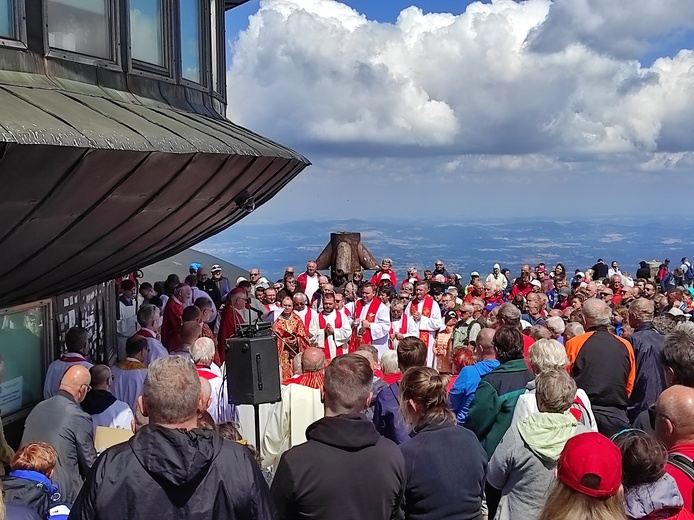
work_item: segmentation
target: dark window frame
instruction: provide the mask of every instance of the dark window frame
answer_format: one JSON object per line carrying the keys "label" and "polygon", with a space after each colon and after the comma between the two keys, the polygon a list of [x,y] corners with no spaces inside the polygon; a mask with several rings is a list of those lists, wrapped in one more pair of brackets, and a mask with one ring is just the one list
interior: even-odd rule
{"label": "dark window frame", "polygon": [[[217,60],[218,74],[217,85],[213,84],[212,69],[213,65],[211,62],[210,74],[212,87],[210,90],[211,94],[218,99],[226,102],[226,42],[225,19],[225,8],[224,0],[214,0],[217,7],[217,35],[218,53]],[[210,58],[212,55],[212,26],[210,26]],[[210,22],[211,20],[211,12],[210,14]]]}
{"label": "dark window frame", "polygon": [[128,73],[170,83],[176,83],[175,70],[176,66],[174,40],[175,42],[175,20],[174,11],[176,10],[168,0],[162,0],[163,15],[162,28],[164,59],[165,66],[161,66],[136,59],[132,55],[132,40],[130,30],[130,1],[123,2],[122,17],[123,23],[121,32],[123,40],[127,42],[125,48],[126,54],[125,61],[128,66]]}
{"label": "dark window frame", "polygon": [[0,36],[0,47],[20,49],[28,49],[27,38],[26,17],[25,0],[8,0],[13,6],[14,39],[4,36]]}
{"label": "dark window frame", "polygon": [[[44,51],[45,57],[49,59],[57,59],[74,62],[117,71],[123,71],[121,48],[122,41],[120,29],[121,25],[121,17],[120,8],[121,0],[107,0],[108,5],[110,12],[109,28],[111,33],[111,59],[88,55],[52,47],[49,44],[48,0],[43,0],[42,5],[44,25],[43,29]],[[127,4],[127,0],[122,2]]]}

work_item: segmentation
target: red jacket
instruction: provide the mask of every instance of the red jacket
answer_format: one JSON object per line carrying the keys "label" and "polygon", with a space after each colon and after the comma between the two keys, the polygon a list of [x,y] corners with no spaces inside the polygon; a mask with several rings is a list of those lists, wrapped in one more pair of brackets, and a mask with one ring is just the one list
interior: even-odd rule
{"label": "red jacket", "polygon": [[396,283],[397,279],[396,275],[392,269],[386,271],[382,270],[376,272],[372,277],[370,281],[372,283],[378,287],[380,284],[381,279],[384,274],[388,274],[390,277],[390,285],[393,287],[397,287]]}
{"label": "red jacket", "polygon": [[[666,472],[674,478],[681,494],[683,498],[684,508],[692,513],[693,501],[692,499],[694,491],[694,482],[688,475],[669,463],[666,466]],[[678,444],[672,447],[669,451],[671,453],[676,452],[686,456],[694,460],[694,443],[688,443],[686,444]]]}
{"label": "red jacket", "polygon": [[[306,272],[302,272],[297,278],[297,281],[300,287],[301,291],[301,292],[305,294],[306,290],[307,280],[308,276]],[[317,272],[314,276],[319,276]]]}

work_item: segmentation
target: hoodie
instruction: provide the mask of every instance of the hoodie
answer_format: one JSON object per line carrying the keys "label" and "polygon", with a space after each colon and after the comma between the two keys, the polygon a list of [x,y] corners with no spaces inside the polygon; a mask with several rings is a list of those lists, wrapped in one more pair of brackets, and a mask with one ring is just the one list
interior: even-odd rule
{"label": "hoodie", "polygon": [[116,445],[103,453],[93,467],[72,509],[70,518],[86,520],[172,518],[202,519],[215,518],[264,520],[273,518],[273,510],[267,486],[258,466],[247,449],[239,444],[225,440],[213,431],[197,429],[189,430],[166,428],[156,425],[142,427],[128,442]]}
{"label": "hoodie", "polygon": [[673,477],[666,473],[661,478],[654,482],[636,486],[626,489],[624,498],[626,515],[631,520],[637,520],[649,518],[668,518],[675,517],[683,507],[683,500]]}
{"label": "hoodie", "polygon": [[346,414],[333,417],[325,417],[311,424],[306,431],[307,442],[290,449],[282,456],[272,483],[271,491],[280,519],[335,518],[342,520],[386,520],[400,517],[405,485],[405,462],[397,446],[391,441],[379,435],[371,421],[367,420],[363,414]]}
{"label": "hoodie", "polygon": [[546,494],[555,477],[555,469],[560,454],[566,442],[574,435],[588,431],[584,426],[579,424],[572,415],[536,412],[521,420],[507,431],[489,462],[487,480],[490,485],[503,492],[495,520],[537,519]]}

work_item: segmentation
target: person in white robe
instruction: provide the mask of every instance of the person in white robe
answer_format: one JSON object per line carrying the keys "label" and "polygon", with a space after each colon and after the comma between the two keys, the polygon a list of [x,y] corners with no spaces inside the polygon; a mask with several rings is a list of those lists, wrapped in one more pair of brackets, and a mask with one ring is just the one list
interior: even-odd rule
{"label": "person in white robe", "polygon": [[219,373],[219,368],[215,366],[213,362],[215,351],[215,344],[210,338],[202,337],[196,340],[190,348],[190,353],[199,376],[209,382],[211,389],[210,399],[212,400],[206,409],[217,425],[226,422],[238,422],[238,415],[235,406],[229,403],[228,392],[226,383]]}
{"label": "person in white robe", "polygon": [[168,355],[168,352],[159,339],[160,317],[160,311],[155,305],[143,305],[138,311],[137,318],[140,328],[137,335],[144,337],[147,341],[147,345],[148,349],[146,355],[144,363],[146,367],[153,361],[158,358]]}
{"label": "person in white robe", "polygon": [[292,299],[294,304],[294,311],[302,320],[307,333],[309,333],[309,340],[311,339],[310,334],[310,325],[313,318],[316,314],[316,311],[311,308],[308,304],[308,300],[305,294],[300,292],[298,292],[293,295]]}
{"label": "person in white robe", "polygon": [[347,353],[349,341],[352,331],[350,322],[344,313],[335,309],[335,295],[331,293],[323,295],[323,311],[315,313],[309,327],[309,334],[313,342],[313,346],[323,350],[326,359],[330,360],[340,355]]}
{"label": "person in white robe", "polygon": [[91,415],[95,433],[97,426],[130,430],[134,416],[130,406],[126,403],[117,399],[110,391],[112,383],[112,374],[110,368],[106,365],[95,365],[90,369],[91,379],[91,389],[81,404],[82,409]]}
{"label": "person in white robe", "polygon": [[427,367],[433,367],[434,363],[434,346],[437,332],[442,328],[443,322],[439,305],[432,297],[428,295],[429,287],[427,281],[418,281],[415,287],[415,298],[407,307],[405,312],[410,320],[411,318],[417,325],[418,335],[427,345]]}
{"label": "person in white robe", "polygon": [[314,347],[309,347],[303,353],[301,359],[303,373],[296,383],[290,383],[282,388],[281,401],[273,405],[263,432],[261,447],[261,452],[263,459],[263,467],[267,468],[276,465],[284,452],[295,446],[306,442],[306,431],[307,427],[324,416],[324,407],[321,400],[321,391],[323,380],[324,356],[322,350]]}
{"label": "person in white robe", "polygon": [[135,296],[135,283],[131,280],[127,279],[122,281],[121,286],[122,293],[119,297],[119,318],[116,325],[117,339],[117,354],[119,360],[125,358],[125,344],[128,338],[135,334],[138,328],[138,324],[136,316],[137,310]]}
{"label": "person in white robe", "polygon": [[389,307],[384,304],[379,300],[375,298],[376,293],[376,289],[374,285],[370,283],[365,283],[362,289],[363,298],[356,303],[354,315],[355,317],[352,326],[358,342],[362,344],[372,344],[378,351],[379,359],[388,348],[389,333],[391,325]]}
{"label": "person in white robe", "polygon": [[66,332],[65,343],[67,351],[61,357],[50,364],[47,370],[43,392],[44,399],[48,399],[56,395],[60,386],[60,382],[67,369],[74,365],[81,365],[88,369],[92,368],[92,364],[86,360],[85,356],[89,348],[89,342],[88,333],[83,327],[72,327]]}
{"label": "person in white robe", "polygon": [[147,351],[147,343],[146,338],[136,335],[128,339],[126,346],[126,359],[117,363],[111,367],[113,379],[111,391],[116,398],[128,404],[133,410],[137,405],[137,398],[142,394],[142,390],[145,378],[147,374],[147,369],[144,364]]}
{"label": "person in white robe", "polygon": [[406,337],[411,337],[418,336],[419,332],[419,328],[417,323],[404,313],[404,303],[400,300],[395,300],[390,304],[391,328],[389,335],[390,340],[389,345],[392,350],[397,350],[398,342]]}

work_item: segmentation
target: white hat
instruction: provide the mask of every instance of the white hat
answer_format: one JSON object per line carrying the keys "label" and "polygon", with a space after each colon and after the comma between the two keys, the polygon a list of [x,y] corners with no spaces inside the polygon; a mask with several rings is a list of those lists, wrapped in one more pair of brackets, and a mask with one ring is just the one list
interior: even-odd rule
{"label": "white hat", "polygon": [[542,285],[540,281],[535,279],[534,279],[530,281],[530,285],[541,287]]}
{"label": "white hat", "polygon": [[575,276],[577,277],[579,276],[583,278],[585,278],[585,274],[582,272],[577,272]]}
{"label": "white hat", "polygon": [[236,286],[240,286],[238,285],[242,282],[249,281],[244,277],[241,276],[237,278],[236,282]]}
{"label": "white hat", "polygon": [[479,277],[480,276],[478,272],[477,271],[473,271],[471,274],[471,277],[475,277],[475,276]]}
{"label": "white hat", "polygon": [[386,279],[384,280],[391,280],[391,279],[390,275],[386,273],[387,274],[383,274],[380,279],[382,280]]}
{"label": "white hat", "polygon": [[493,269],[500,269],[500,266],[497,262],[495,265],[494,263]]}

